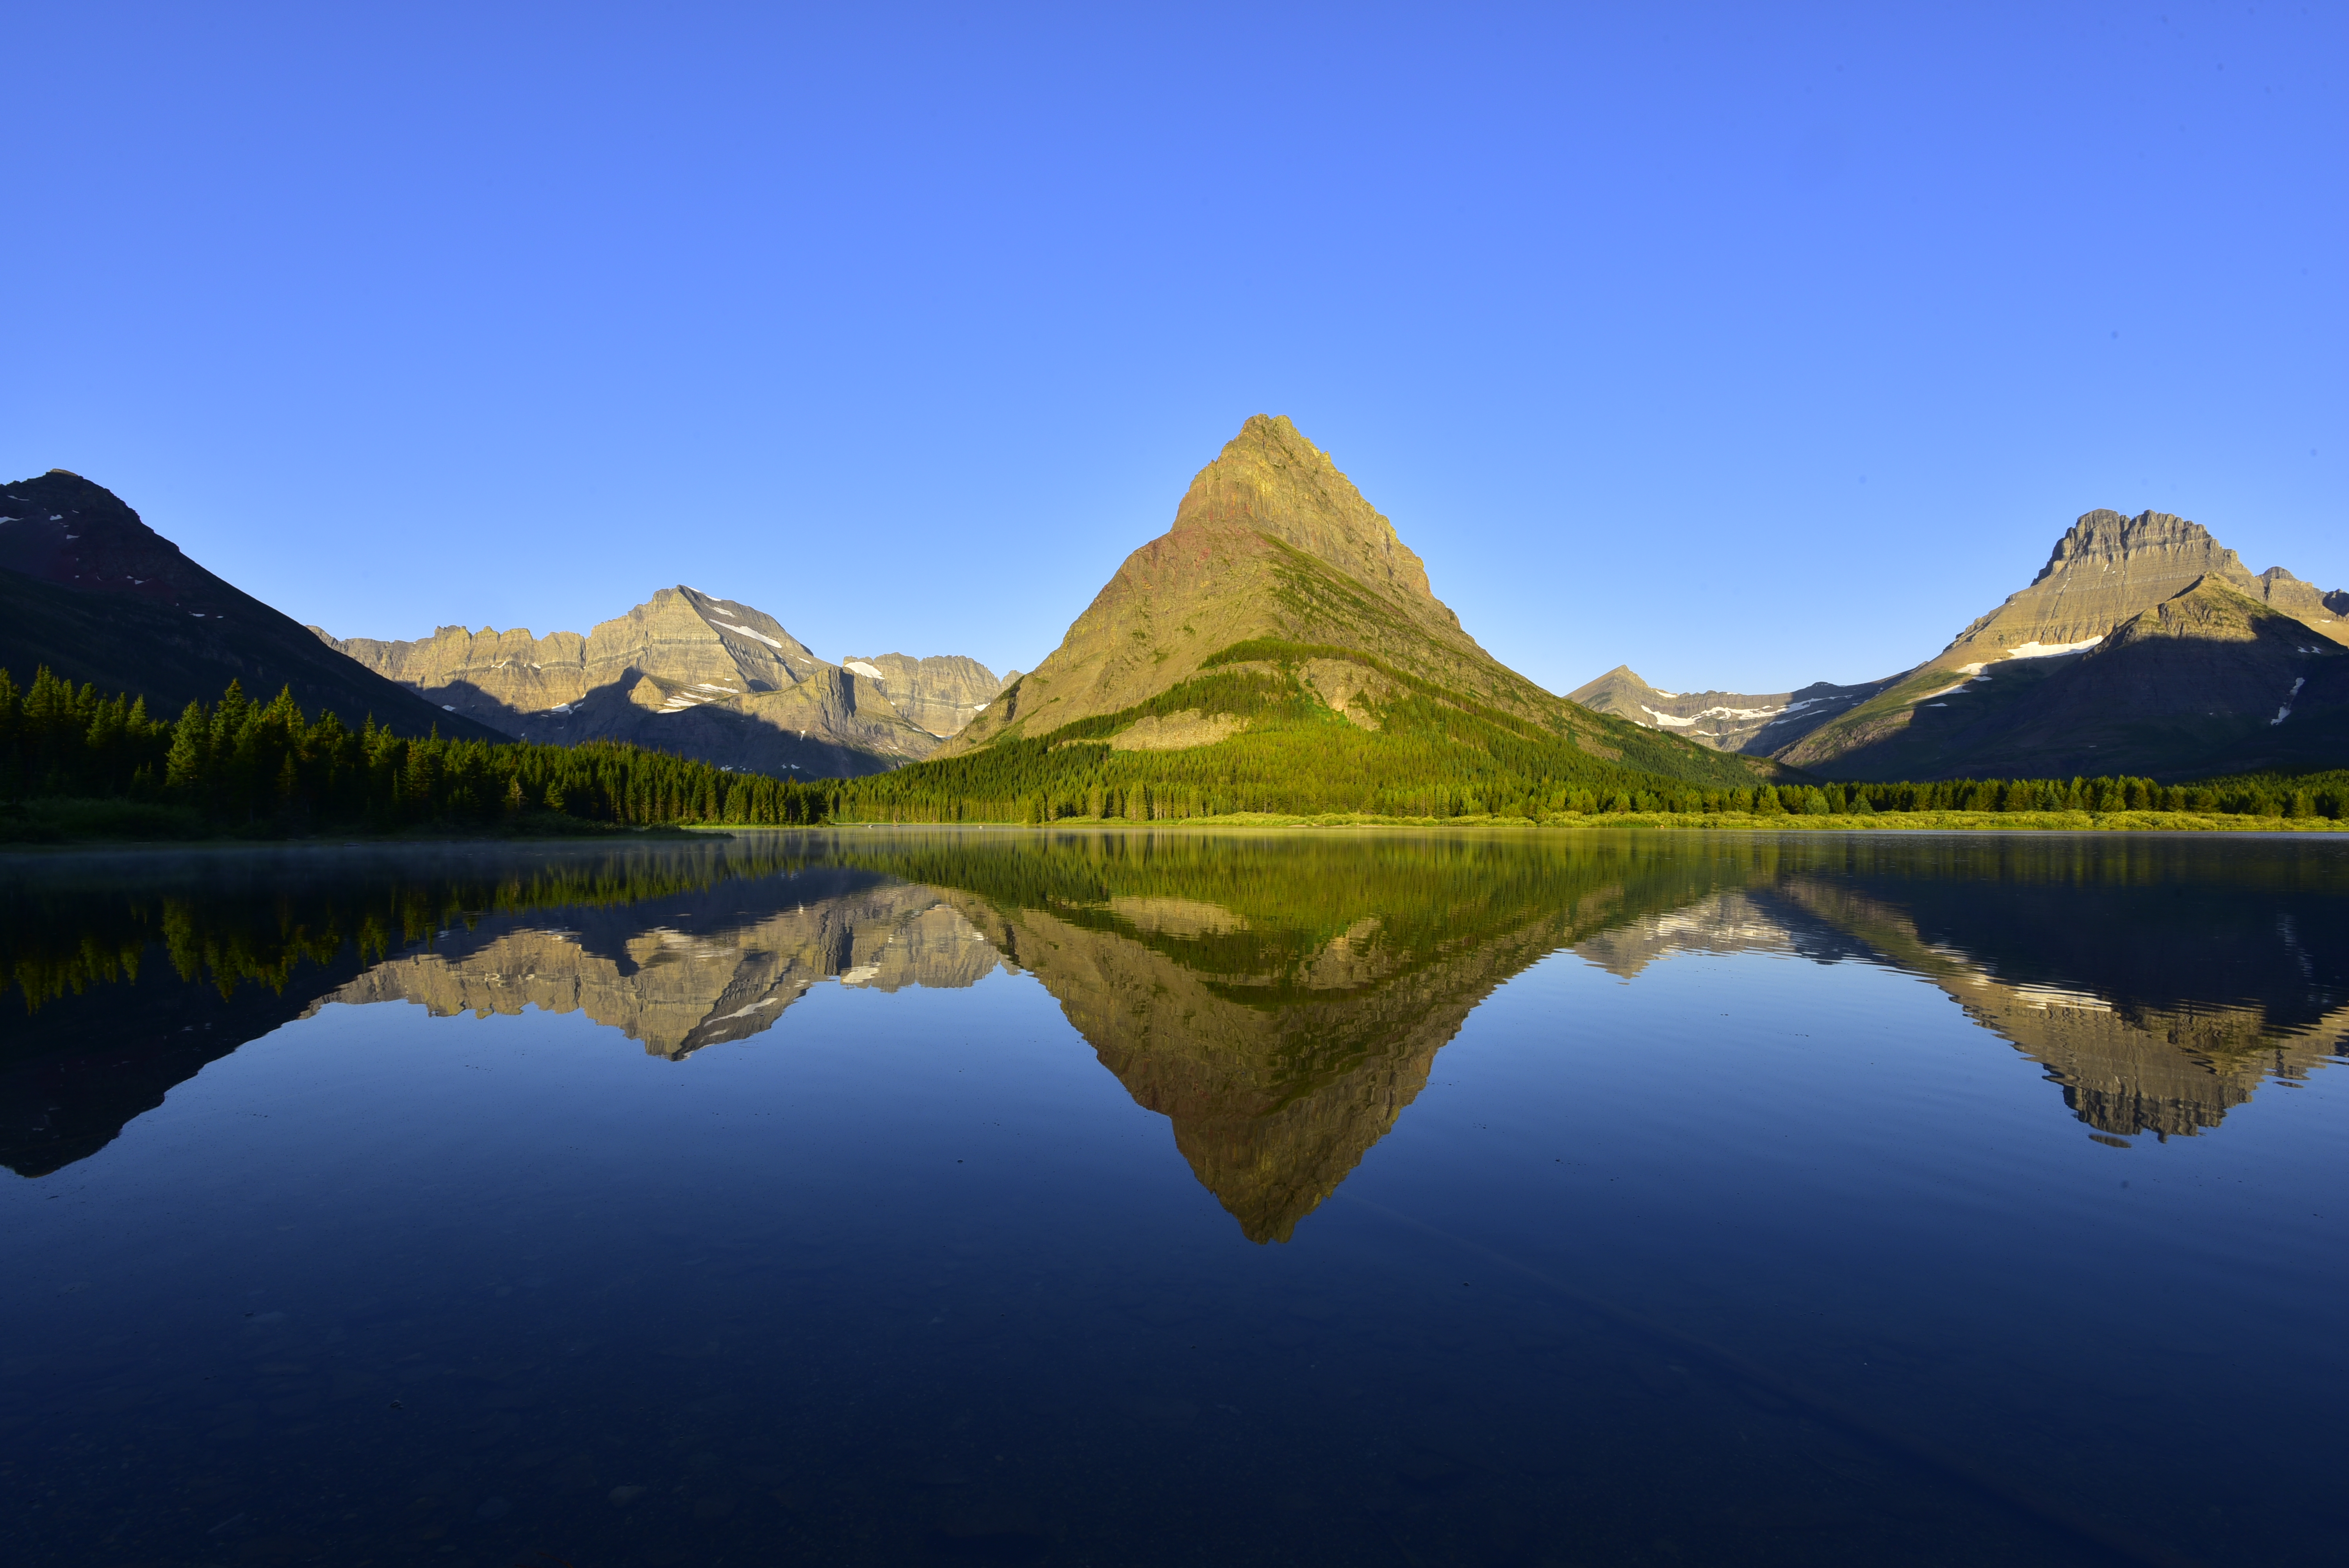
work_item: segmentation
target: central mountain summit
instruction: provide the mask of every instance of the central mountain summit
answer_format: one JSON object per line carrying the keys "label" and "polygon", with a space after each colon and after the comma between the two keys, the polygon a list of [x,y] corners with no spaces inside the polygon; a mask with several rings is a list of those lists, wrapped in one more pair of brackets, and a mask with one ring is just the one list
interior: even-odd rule
{"label": "central mountain summit", "polygon": [[[1167,532],[1135,550],[1069,629],[1058,649],[956,737],[951,750],[967,751],[1008,737],[1042,738],[1069,725],[1134,709],[1206,670],[1288,660],[1322,703],[1363,728],[1377,728],[1376,707],[1422,681],[1458,699],[1585,740],[1595,754],[1614,758],[1628,736],[1636,748],[1647,738],[1630,726],[1609,725],[1549,694],[1490,656],[1432,591],[1423,562],[1330,459],[1283,417],[1255,415],[1193,480]],[[1112,744],[1155,749],[1213,742],[1237,728],[1205,713],[1164,716]]]}
{"label": "central mountain summit", "polygon": [[[1000,810],[1023,796],[1042,814],[1081,802],[1091,815],[1114,797],[1129,814],[1158,815],[1165,803],[1142,803],[1149,789],[1216,809],[1377,810],[1428,815],[1439,801],[1550,801],[1575,789],[1648,788],[1662,778],[1713,786],[1747,786],[1773,766],[1734,758],[1593,712],[1547,692],[1488,655],[1432,591],[1424,564],[1340,470],[1286,418],[1255,415],[1192,481],[1167,531],[1132,552],[1037,669],[1007,687],[957,736],[902,788],[910,810]],[[1081,742],[1128,758],[1115,764],[1067,750]],[[1023,743],[1043,748],[1031,761],[1009,760]],[[1129,754],[1163,754],[1147,767]]]}

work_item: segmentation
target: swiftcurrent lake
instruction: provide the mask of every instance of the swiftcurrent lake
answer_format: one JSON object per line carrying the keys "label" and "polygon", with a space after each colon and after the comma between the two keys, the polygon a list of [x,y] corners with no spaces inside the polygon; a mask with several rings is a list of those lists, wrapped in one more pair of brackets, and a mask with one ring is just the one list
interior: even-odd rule
{"label": "swiftcurrent lake", "polygon": [[2330,1564],[2349,1557],[2349,1487],[2341,1480],[2349,1195],[2349,845],[2323,837],[843,829],[653,842],[324,846],[9,855],[0,919],[0,1559],[16,1565],[413,1563],[477,1568],[805,1563],[1271,1564]]}

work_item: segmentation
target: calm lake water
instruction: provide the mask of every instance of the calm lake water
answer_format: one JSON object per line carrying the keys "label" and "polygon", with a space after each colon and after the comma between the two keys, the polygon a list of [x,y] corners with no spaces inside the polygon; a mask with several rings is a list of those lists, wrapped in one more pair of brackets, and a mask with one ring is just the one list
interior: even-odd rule
{"label": "calm lake water", "polygon": [[0,1558],[16,1564],[1286,1563],[2335,1563],[2349,1553],[2349,1487],[2340,1480],[2349,1245],[2349,846],[2317,838],[1060,833],[874,830],[630,846],[333,848],[0,860]]}

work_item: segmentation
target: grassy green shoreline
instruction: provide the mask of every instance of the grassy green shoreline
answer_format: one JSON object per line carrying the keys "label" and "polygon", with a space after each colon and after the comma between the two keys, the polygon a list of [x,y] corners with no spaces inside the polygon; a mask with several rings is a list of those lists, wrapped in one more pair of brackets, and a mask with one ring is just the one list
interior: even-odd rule
{"label": "grassy green shoreline", "polygon": [[866,829],[1206,831],[1243,829],[1381,829],[1586,831],[1632,829],[1684,832],[1855,831],[2349,833],[2349,819],[2158,811],[1882,811],[1866,814],[1723,813],[1551,813],[1536,820],[1518,814],[1410,817],[1347,813],[1246,812],[1143,821],[1123,818],[1066,817],[1049,823],[833,820],[802,825],[689,820],[630,826],[540,813],[502,823],[419,822],[376,832],[347,826],[307,832],[237,831],[205,823],[193,812],[119,801],[54,800],[25,803],[0,815],[0,853],[55,848],[245,849],[343,844],[626,842],[721,838],[734,834]]}
{"label": "grassy green shoreline", "polygon": [[1378,816],[1357,813],[1321,814],[1243,813],[1147,821],[1113,818],[1062,818],[1050,823],[837,821],[823,826],[844,829],[869,827],[1053,830],[1078,828],[1166,830],[1229,828],[1489,828],[1506,830],[1579,830],[1640,828],[1689,831],[1816,831],[1952,830],[2071,832],[2102,831],[2349,832],[2349,819],[2262,817],[2147,810],[2036,812],[1941,811],[1837,814],[1558,813],[1537,820],[1516,815],[1480,815],[1438,818]]}

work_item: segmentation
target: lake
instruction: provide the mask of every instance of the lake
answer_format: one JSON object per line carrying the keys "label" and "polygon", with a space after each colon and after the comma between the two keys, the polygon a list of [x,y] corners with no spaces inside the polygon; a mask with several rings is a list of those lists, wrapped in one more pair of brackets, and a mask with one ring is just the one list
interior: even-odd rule
{"label": "lake", "polygon": [[1090,831],[874,829],[664,842],[319,847],[6,857],[0,1018],[0,1556],[14,1564],[1265,1563],[1269,1564],[2333,1563],[2349,1538],[2339,1463],[2349,1244],[2349,846],[2322,837]]}

